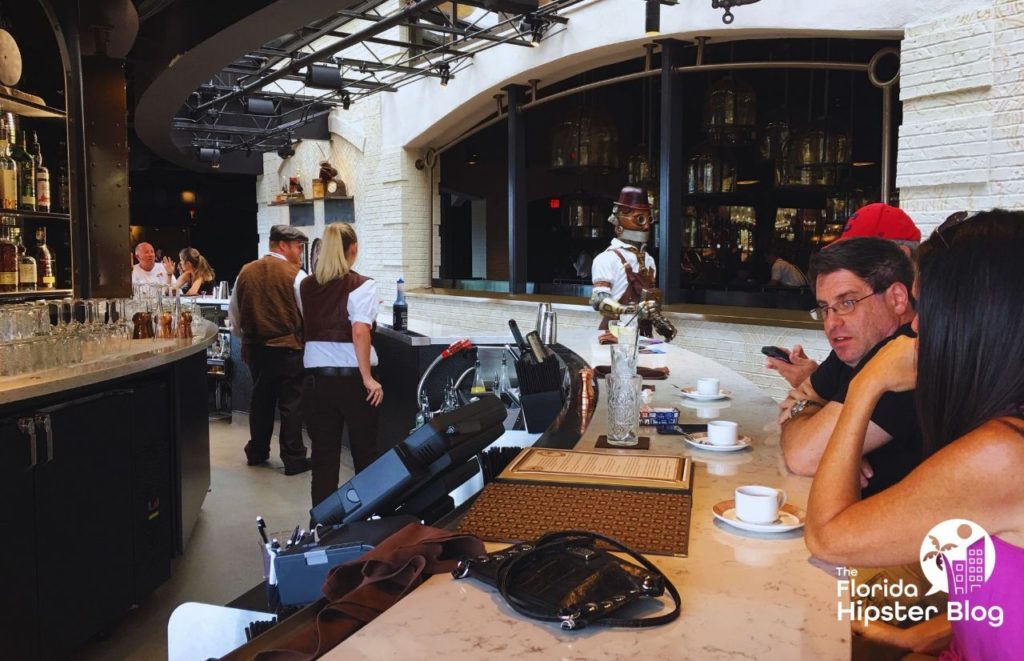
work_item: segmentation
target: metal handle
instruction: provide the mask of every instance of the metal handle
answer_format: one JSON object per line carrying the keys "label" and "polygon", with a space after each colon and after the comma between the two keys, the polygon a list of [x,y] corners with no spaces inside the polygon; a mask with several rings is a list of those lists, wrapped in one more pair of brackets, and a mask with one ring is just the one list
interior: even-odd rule
{"label": "metal handle", "polygon": [[30,463],[29,468],[36,466],[38,462],[36,435],[36,428],[32,417],[24,417],[17,420],[18,428],[29,437],[30,449]]}
{"label": "metal handle", "polygon": [[52,432],[51,419],[49,414],[37,414],[35,417],[35,425],[43,427],[46,435],[47,461],[48,462],[52,461],[54,453],[53,446],[53,437]]}

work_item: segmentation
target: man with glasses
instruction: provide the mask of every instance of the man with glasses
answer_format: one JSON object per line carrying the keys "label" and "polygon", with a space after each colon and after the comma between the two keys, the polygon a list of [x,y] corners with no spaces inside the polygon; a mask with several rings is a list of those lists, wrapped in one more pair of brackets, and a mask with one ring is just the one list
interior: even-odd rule
{"label": "man with glasses", "polygon": [[[802,383],[794,389],[780,407],[781,443],[787,467],[799,475],[813,475],[840,414],[849,384],[858,369],[882,346],[895,336],[902,334],[912,335],[909,325],[915,316],[911,292],[914,275],[913,264],[896,243],[878,238],[853,238],[836,243],[812,258],[810,272],[819,306],[810,311],[813,318],[822,321],[825,333],[833,350],[825,361]],[[911,391],[903,393],[887,393],[877,404],[867,433],[862,471],[862,495],[867,496],[890,486],[910,472],[920,461],[919,444],[920,434]]]}
{"label": "man with glasses", "polygon": [[[883,203],[873,203],[860,208],[849,218],[839,239],[825,248],[826,251],[848,239],[862,237],[871,237],[890,240],[898,245],[905,255],[913,259],[920,244],[921,233],[910,217],[902,209]],[[794,387],[798,387],[818,368],[818,364],[807,356],[800,345],[796,345],[789,351],[789,363],[772,357],[766,360],[765,367],[776,371]]]}

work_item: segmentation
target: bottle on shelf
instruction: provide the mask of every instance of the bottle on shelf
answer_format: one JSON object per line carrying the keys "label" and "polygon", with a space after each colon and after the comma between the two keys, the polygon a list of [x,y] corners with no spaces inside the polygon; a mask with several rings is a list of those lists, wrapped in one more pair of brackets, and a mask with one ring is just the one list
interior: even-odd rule
{"label": "bottle on shelf", "polygon": [[397,331],[406,331],[408,324],[408,306],[405,299],[404,290],[404,279],[400,277],[397,282],[396,287],[396,299],[393,305],[393,329]]}
{"label": "bottle on shelf", "polygon": [[37,287],[40,289],[55,289],[55,281],[56,265],[52,252],[47,244],[46,231],[46,227],[39,227],[36,231],[36,244],[34,250],[37,270]]}
{"label": "bottle on shelf", "polygon": [[474,380],[471,388],[470,393],[475,395],[486,393],[486,386],[479,358],[475,363],[474,370]]}
{"label": "bottle on shelf", "polygon": [[35,193],[36,209],[39,211],[48,212],[51,210],[50,187],[50,174],[48,168],[44,166],[43,161],[42,152],[37,133],[33,131],[33,142],[31,152],[35,166]]}
{"label": "bottle on shelf", "polygon": [[23,242],[21,228],[14,227],[10,229],[12,241],[14,242],[16,248],[18,264],[18,287],[19,291],[33,291],[37,289],[37,267],[36,260],[27,254],[27,250]]}
{"label": "bottle on shelf", "polygon": [[495,387],[495,394],[500,397],[504,394],[508,393],[511,389],[511,385],[507,360],[507,353],[503,353],[500,371],[497,379],[497,383]]}
{"label": "bottle on shelf", "polygon": [[17,123],[15,113],[7,113],[11,157],[16,161],[18,173],[18,209],[28,211],[36,211],[35,188],[35,167],[33,158],[25,148],[26,138],[23,130],[21,143],[17,143]]}
{"label": "bottle on shelf", "polygon": [[17,164],[10,155],[9,134],[6,113],[0,112],[0,208],[15,211],[18,207],[18,179]]}
{"label": "bottle on shelf", "polygon": [[18,259],[16,247],[10,236],[10,226],[6,225],[0,226],[0,292],[14,292],[18,290]]}
{"label": "bottle on shelf", "polygon": [[[63,159],[58,159],[58,165],[56,183],[56,189],[51,188],[51,210],[60,213],[70,213],[68,171],[66,163]],[[67,154],[67,146],[63,141],[58,144],[58,153]]]}

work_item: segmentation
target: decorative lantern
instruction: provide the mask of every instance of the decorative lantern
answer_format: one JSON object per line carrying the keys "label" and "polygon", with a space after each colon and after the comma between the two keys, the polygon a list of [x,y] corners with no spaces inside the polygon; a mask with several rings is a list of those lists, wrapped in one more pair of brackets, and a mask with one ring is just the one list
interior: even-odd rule
{"label": "decorative lantern", "polygon": [[820,119],[805,129],[795,133],[788,142],[784,170],[784,183],[789,185],[812,186],[835,186],[845,179],[852,159],[852,139],[849,131]]}
{"label": "decorative lantern", "polygon": [[736,159],[732,150],[709,142],[704,144],[687,162],[687,193],[692,194],[725,193],[734,191],[736,179]]}
{"label": "decorative lantern", "polygon": [[577,118],[565,121],[557,125],[552,133],[550,166],[554,169],[579,168],[591,168],[605,173],[618,168],[618,133],[613,123],[605,117],[582,110]]}
{"label": "decorative lantern", "polygon": [[756,121],[757,109],[756,94],[751,86],[729,74],[717,82],[708,89],[704,102],[704,128],[709,138],[715,141],[730,144],[741,144],[753,141],[756,137]]}

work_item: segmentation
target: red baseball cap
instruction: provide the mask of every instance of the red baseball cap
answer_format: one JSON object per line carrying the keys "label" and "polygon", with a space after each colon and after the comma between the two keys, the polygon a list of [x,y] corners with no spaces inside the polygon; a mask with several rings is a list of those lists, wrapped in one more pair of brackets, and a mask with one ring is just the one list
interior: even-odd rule
{"label": "red baseball cap", "polygon": [[919,242],[921,238],[921,233],[912,220],[904,211],[896,207],[882,203],[874,203],[865,206],[855,212],[848,220],[841,235],[839,240],[858,237],[873,237],[898,241],[912,241]]}

